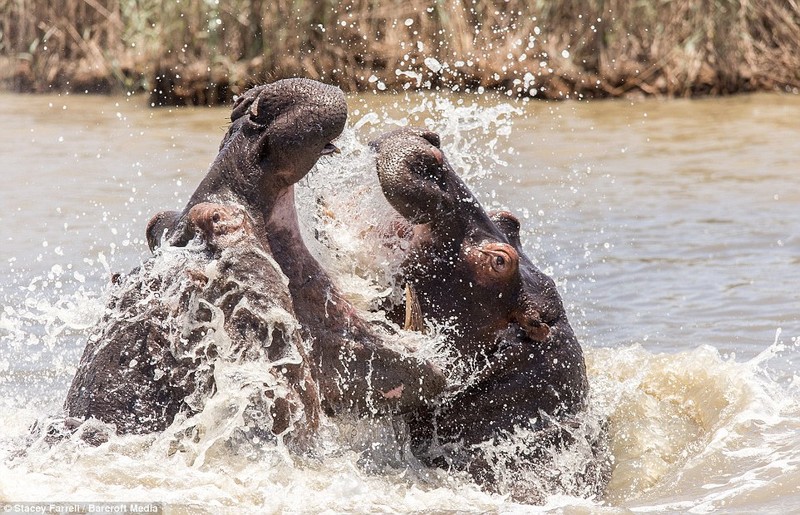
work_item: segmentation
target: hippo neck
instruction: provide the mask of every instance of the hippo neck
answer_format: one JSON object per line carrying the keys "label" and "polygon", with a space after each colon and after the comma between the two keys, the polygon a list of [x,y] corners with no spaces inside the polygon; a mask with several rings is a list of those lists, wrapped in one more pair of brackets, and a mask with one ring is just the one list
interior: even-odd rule
{"label": "hippo neck", "polygon": [[305,325],[312,324],[326,326],[353,323],[354,307],[341,296],[330,277],[306,247],[300,229],[295,205],[294,186],[290,186],[279,193],[271,209],[263,213],[266,236],[274,257],[289,280],[289,288],[295,304],[297,315]]}
{"label": "hippo neck", "polygon": [[227,203],[232,202],[245,206],[251,213],[268,213],[272,208],[278,195],[288,186],[280,180],[281,170],[280,165],[273,160],[265,161],[260,157],[263,152],[260,147],[259,138],[245,134],[241,120],[233,122],[221,145],[219,152],[206,175],[190,199],[186,210],[198,203],[205,202]]}
{"label": "hippo neck", "polygon": [[268,240],[277,260],[281,265],[290,281],[299,280],[304,276],[321,271],[321,267],[311,255],[303,240],[299,225],[294,198],[294,186],[290,186],[282,191],[277,197],[270,210],[263,210],[263,217]]}

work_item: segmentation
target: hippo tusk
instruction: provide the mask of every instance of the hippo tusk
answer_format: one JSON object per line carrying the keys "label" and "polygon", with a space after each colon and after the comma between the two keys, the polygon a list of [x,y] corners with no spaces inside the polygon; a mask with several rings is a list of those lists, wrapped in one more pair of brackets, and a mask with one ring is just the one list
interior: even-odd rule
{"label": "hippo tusk", "polygon": [[405,309],[406,307],[404,330],[415,331],[425,334],[426,330],[422,311],[417,294],[409,282],[407,283],[405,289]]}
{"label": "hippo tusk", "polygon": [[326,156],[334,154],[340,154],[341,150],[335,145],[334,144],[329,142],[325,145],[320,153],[320,156]]}

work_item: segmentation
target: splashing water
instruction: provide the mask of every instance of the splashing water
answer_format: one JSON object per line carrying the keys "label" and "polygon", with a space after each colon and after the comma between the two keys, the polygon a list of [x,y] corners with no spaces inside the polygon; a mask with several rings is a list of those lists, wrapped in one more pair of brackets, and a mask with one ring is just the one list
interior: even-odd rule
{"label": "splashing water", "polygon": [[[78,437],[52,442],[31,435],[30,426],[57,416],[81,353],[95,325],[108,315],[105,307],[117,292],[101,279],[120,264],[95,258],[85,269],[61,266],[3,283],[0,322],[0,403],[6,416],[0,434],[0,501],[45,501],[154,500],[166,503],[175,514],[239,509],[280,511],[337,512],[448,510],[522,512],[580,507],[587,510],[686,511],[702,513],[728,506],[754,510],[792,506],[798,496],[790,493],[800,482],[798,380],[772,380],[770,367],[797,350],[778,333],[765,350],[743,360],[697,340],[669,352],[654,352],[652,339],[606,347],[597,343],[585,349],[591,388],[590,415],[577,431],[608,431],[614,470],[605,496],[597,500],[568,474],[586,460],[587,449],[577,447],[555,454],[545,470],[515,470],[508,461],[531,447],[530,434],[518,433],[490,447],[500,482],[497,493],[483,491],[462,474],[422,466],[410,453],[402,425],[396,420],[323,419],[317,443],[306,453],[293,452],[285,443],[260,441],[244,429],[255,414],[247,409],[255,392],[245,385],[270,383],[263,367],[244,366],[223,330],[205,331],[204,342],[222,350],[212,372],[217,393],[202,400],[196,413],[178,417],[166,431],[148,435],[109,436],[107,442],[95,447]],[[348,296],[368,317],[382,318],[374,309],[398,291],[393,279],[402,256],[381,240],[391,235],[392,210],[380,192],[367,139],[394,126],[423,125],[440,133],[449,160],[482,200],[492,197],[483,186],[508,173],[505,163],[516,163],[517,123],[527,112],[521,104],[470,104],[468,99],[419,95],[376,111],[366,99],[338,144],[345,153],[320,163],[298,189],[298,205],[306,242]],[[192,248],[163,257],[156,274],[179,277],[186,267],[201,268],[213,279],[215,266]],[[534,499],[540,508],[519,504],[508,496],[522,485],[548,494]],[[440,350],[434,339],[408,335],[403,342],[434,358]],[[531,228],[528,252],[542,244],[541,234],[568,218]],[[163,298],[176,303],[192,284],[179,281]],[[82,434],[107,429],[95,421],[82,425]],[[225,323],[212,317],[203,323],[216,330]],[[528,204],[529,199],[508,197],[508,205]],[[175,321],[177,331],[198,321]],[[274,321],[283,315],[274,311],[262,317]]]}

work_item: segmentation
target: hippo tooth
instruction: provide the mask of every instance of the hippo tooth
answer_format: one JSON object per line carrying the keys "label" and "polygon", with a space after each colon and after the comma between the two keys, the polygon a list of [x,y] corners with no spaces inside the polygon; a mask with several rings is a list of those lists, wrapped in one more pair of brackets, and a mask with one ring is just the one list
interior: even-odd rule
{"label": "hippo tooth", "polygon": [[409,282],[408,284],[407,282],[405,290],[405,308],[406,308],[404,329],[407,330],[420,332],[424,334],[426,332],[425,328],[424,319],[420,303],[416,292]]}

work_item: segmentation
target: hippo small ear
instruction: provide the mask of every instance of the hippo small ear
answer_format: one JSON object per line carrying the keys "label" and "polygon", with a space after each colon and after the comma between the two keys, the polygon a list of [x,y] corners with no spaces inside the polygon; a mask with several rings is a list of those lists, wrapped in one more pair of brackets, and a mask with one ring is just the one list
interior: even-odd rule
{"label": "hippo small ear", "polygon": [[177,223],[179,216],[178,211],[162,211],[153,216],[148,223],[146,229],[146,238],[151,252],[161,245],[165,232],[171,232]]}
{"label": "hippo small ear", "polygon": [[541,320],[541,315],[538,313],[532,312],[534,313],[528,313],[518,319],[517,322],[525,333],[532,341],[542,343],[547,340],[551,332],[550,326]]}
{"label": "hippo small ear", "polygon": [[519,247],[520,243],[520,227],[521,227],[518,217],[507,211],[495,211],[490,213],[490,218],[495,225],[506,237],[512,245]]}
{"label": "hippo small ear", "polygon": [[423,130],[419,135],[430,143],[437,148],[441,148],[441,142],[440,137],[437,133],[427,130]]}
{"label": "hippo small ear", "polygon": [[232,122],[240,118],[246,114],[248,109],[254,102],[254,97],[247,97],[243,95],[237,98],[232,109],[231,116],[231,122]]}
{"label": "hippo small ear", "polygon": [[231,117],[232,122],[245,115],[255,101],[257,101],[259,93],[266,87],[262,85],[250,89],[246,91],[235,100],[232,108]]}

